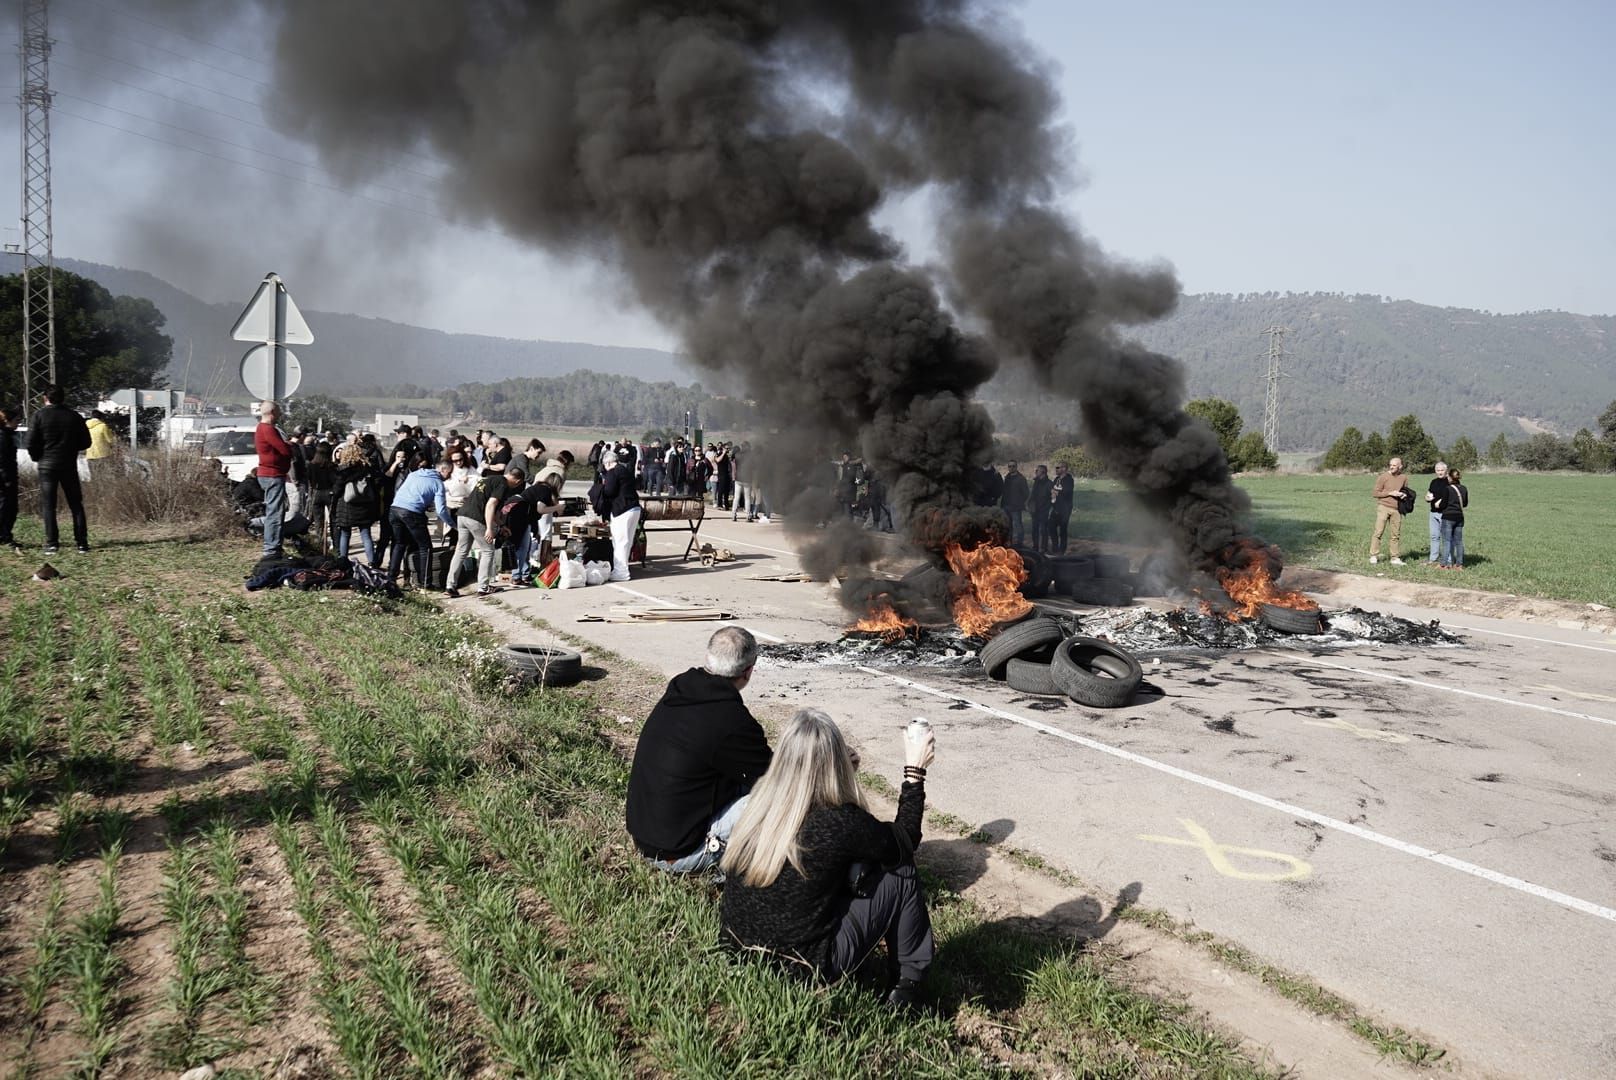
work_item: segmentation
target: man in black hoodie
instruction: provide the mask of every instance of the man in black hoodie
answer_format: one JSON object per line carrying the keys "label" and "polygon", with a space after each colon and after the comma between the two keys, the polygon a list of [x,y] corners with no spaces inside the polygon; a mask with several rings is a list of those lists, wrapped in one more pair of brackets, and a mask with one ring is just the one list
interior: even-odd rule
{"label": "man in black hoodie", "polygon": [[54,555],[58,551],[57,501],[58,491],[66,499],[71,515],[75,543],[79,553],[88,553],[87,524],[77,463],[78,455],[91,446],[91,438],[86,422],[80,414],[62,404],[64,397],[61,387],[52,384],[43,390],[46,406],[37,411],[29,421],[28,454],[38,467],[40,487],[40,502],[45,532],[44,555]]}
{"label": "man in black hoodie", "polygon": [[690,669],[672,679],[641,732],[630,774],[626,813],[627,828],[641,854],[657,868],[676,873],[695,873],[716,865],[753,784],[765,773],[773,757],[763,730],[744,705],[740,694],[750,680],[759,650],[755,639],[746,629],[725,626],[709,639],[706,667]]}

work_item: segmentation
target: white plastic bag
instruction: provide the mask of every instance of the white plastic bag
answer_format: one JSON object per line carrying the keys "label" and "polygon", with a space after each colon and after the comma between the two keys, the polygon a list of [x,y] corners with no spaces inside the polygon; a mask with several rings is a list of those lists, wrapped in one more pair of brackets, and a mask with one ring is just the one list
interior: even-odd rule
{"label": "white plastic bag", "polygon": [[584,565],[578,561],[571,559],[563,552],[560,556],[558,587],[564,589],[584,587],[587,583],[586,578],[586,571]]}
{"label": "white plastic bag", "polygon": [[611,564],[604,561],[593,561],[584,564],[587,585],[594,586],[605,584],[610,578],[611,572]]}

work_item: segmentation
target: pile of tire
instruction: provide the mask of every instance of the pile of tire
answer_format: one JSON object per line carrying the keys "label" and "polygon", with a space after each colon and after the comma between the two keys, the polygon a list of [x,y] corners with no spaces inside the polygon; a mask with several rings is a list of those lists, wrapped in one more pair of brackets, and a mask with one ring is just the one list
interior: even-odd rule
{"label": "pile of tire", "polygon": [[981,649],[980,659],[989,676],[1020,692],[1033,695],[1069,697],[1078,704],[1100,708],[1115,708],[1127,705],[1142,681],[1142,669],[1135,656],[1109,642],[1079,635],[1068,635],[1060,622],[1049,617],[1033,617],[1002,630]]}
{"label": "pile of tire", "polygon": [[548,687],[562,687],[576,685],[582,678],[582,656],[575,651],[539,645],[519,644],[507,644],[500,651],[500,660],[513,672],[529,682]]}
{"label": "pile of tire", "polygon": [[1017,546],[1013,548],[1021,558],[1028,575],[1027,580],[1019,587],[1022,596],[1030,600],[1042,599],[1048,596],[1056,584],[1054,561],[1031,548]]}

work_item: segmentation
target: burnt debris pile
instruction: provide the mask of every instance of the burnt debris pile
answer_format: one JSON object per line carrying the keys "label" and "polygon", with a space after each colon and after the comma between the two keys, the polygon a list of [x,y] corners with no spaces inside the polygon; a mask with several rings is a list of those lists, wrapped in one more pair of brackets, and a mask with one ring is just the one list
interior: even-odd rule
{"label": "burnt debris pile", "polygon": [[[1433,622],[1423,623],[1356,608],[1323,612],[1323,634],[1299,636],[1273,629],[1259,620],[1231,621],[1222,615],[1183,608],[1163,612],[1142,608],[1097,611],[1059,620],[1067,632],[1105,640],[1132,652],[1144,654],[1215,650],[1228,651],[1274,646],[1332,649],[1372,643],[1428,648],[1460,646],[1464,639]],[[871,631],[851,630],[835,641],[763,645],[759,656],[768,665],[786,667],[828,664],[980,670],[979,652],[987,639],[967,635],[952,627],[913,626],[901,639]]]}

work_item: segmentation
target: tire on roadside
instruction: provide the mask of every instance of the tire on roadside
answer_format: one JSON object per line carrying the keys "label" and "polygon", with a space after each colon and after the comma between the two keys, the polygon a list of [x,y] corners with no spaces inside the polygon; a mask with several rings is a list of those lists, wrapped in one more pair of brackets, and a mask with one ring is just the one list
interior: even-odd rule
{"label": "tire on roadside", "polygon": [[1132,654],[1108,642],[1088,637],[1074,636],[1063,641],[1055,653],[1051,666],[1051,674],[1058,687],[1078,704],[1099,708],[1115,708],[1127,705],[1143,680],[1142,668]]}
{"label": "tire on roadside", "polygon": [[509,644],[500,649],[500,658],[512,671],[532,678],[543,686],[562,687],[575,685],[582,679],[582,657],[575,651],[538,645]]}
{"label": "tire on roadside", "polygon": [[1094,578],[1072,581],[1067,588],[1067,594],[1076,602],[1090,605],[1108,607],[1126,607],[1133,603],[1133,589],[1124,582],[1106,578]]}
{"label": "tire on roadside", "polygon": [[1006,677],[1005,671],[1009,660],[1058,643],[1066,635],[1059,621],[1043,616],[1036,616],[1007,627],[985,644],[979,654],[982,665],[992,679],[1003,681]]}
{"label": "tire on roadside", "polygon": [[1283,633],[1298,635],[1317,635],[1325,632],[1320,609],[1298,609],[1262,604],[1259,611],[1259,619],[1270,628]]}
{"label": "tire on roadside", "polygon": [[1103,579],[1121,579],[1131,571],[1131,560],[1128,556],[1111,554],[1093,556],[1094,576]]}
{"label": "tire on roadside", "polygon": [[1048,662],[1014,656],[1006,664],[1006,683],[1013,689],[1025,694],[1065,697],[1065,693],[1054,680],[1052,665]]}
{"label": "tire on roadside", "polygon": [[1053,581],[1059,586],[1064,587],[1077,580],[1091,579],[1095,576],[1093,560],[1085,556],[1057,556],[1045,560],[1051,565]]}

